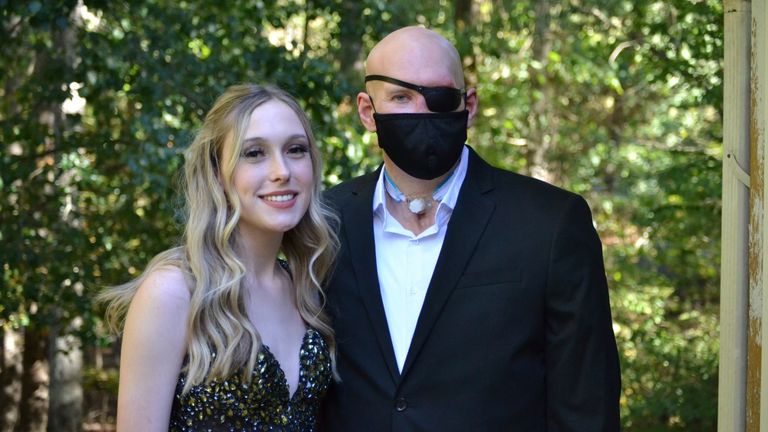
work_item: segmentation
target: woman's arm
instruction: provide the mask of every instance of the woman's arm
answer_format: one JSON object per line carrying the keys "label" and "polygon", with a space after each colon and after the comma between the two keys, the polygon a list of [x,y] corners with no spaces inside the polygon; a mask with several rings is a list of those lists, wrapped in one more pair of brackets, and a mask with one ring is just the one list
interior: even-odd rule
{"label": "woman's arm", "polygon": [[117,421],[117,430],[124,432],[168,431],[171,406],[186,347],[187,324],[190,296],[181,270],[174,267],[163,267],[152,271],[138,289],[131,303],[126,319],[121,349]]}

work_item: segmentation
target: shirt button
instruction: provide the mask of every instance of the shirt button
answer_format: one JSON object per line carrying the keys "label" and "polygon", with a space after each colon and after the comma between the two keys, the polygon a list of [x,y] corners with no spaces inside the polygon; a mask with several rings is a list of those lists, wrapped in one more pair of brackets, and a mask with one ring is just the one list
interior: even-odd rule
{"label": "shirt button", "polygon": [[395,408],[398,412],[402,412],[406,410],[408,405],[406,399],[404,398],[398,398],[395,402]]}

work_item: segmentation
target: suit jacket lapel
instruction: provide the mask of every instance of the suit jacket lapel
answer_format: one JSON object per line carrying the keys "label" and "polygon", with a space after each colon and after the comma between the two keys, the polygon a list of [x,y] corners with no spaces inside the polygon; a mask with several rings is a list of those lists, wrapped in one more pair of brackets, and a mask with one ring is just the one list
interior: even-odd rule
{"label": "suit jacket lapel", "polygon": [[379,175],[380,169],[362,178],[358,187],[352,191],[353,197],[343,208],[343,226],[349,246],[349,255],[354,271],[360,295],[362,299],[386,364],[394,382],[399,380],[400,374],[396,361],[381,296],[376,263],[373,229],[373,195]]}
{"label": "suit jacket lapel", "polygon": [[445,303],[460,279],[466,265],[474,253],[475,247],[496,205],[482,194],[494,188],[491,168],[470,148],[470,155],[467,173],[459,195],[458,201],[449,221],[447,231],[417,324],[401,375],[405,376],[418,355]]}

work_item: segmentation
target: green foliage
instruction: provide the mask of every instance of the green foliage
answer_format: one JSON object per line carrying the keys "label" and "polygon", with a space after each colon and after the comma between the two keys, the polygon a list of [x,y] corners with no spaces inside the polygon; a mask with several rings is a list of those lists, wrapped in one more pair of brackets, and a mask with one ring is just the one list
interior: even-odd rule
{"label": "green foliage", "polygon": [[[717,308],[719,293],[721,119],[722,115],[722,3],[715,0],[638,1],[634,0],[547,0],[535,1],[465,0],[426,2],[367,0],[291,0],[224,2],[149,0],[133,2],[77,1],[15,2],[0,0],[0,139],[4,150],[0,155],[0,325],[19,328],[54,324],[65,328],[81,316],[83,325],[69,327],[90,343],[105,343],[98,311],[93,310],[90,300],[99,289],[137,275],[153,254],[174,244],[179,236],[179,201],[174,189],[184,150],[215,97],[228,85],[243,82],[275,82],[296,96],[309,113],[326,162],[326,182],[330,185],[369,170],[380,162],[374,136],[364,131],[356,117],[355,97],[362,87],[361,61],[377,39],[401,25],[420,23],[432,27],[456,43],[464,59],[468,84],[479,88],[480,112],[469,142],[495,165],[538,176],[587,196],[604,243],[623,368],[623,423],[627,431],[714,430],[716,422]],[[88,374],[91,383],[109,381]]]}
{"label": "green foliage", "polygon": [[622,378],[624,393],[622,400],[622,416],[625,430],[632,430],[648,432],[663,431],[716,430],[717,398],[717,383],[718,327],[716,313],[710,308],[694,308],[676,299],[671,288],[647,286],[640,289],[629,291],[619,291],[613,296],[614,321],[622,359]]}
{"label": "green foliage", "polygon": [[117,395],[119,377],[117,371],[112,369],[104,369],[100,368],[86,367],[83,371],[83,383],[84,391],[100,392],[104,392]]}

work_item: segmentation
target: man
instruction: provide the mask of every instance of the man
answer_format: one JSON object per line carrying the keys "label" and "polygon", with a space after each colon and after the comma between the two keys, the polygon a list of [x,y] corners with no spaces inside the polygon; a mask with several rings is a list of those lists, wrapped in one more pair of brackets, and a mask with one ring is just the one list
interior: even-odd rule
{"label": "man", "polygon": [[437,33],[418,27],[407,27],[389,34],[370,52],[366,66],[366,90],[357,96],[358,113],[367,130],[377,132],[379,146],[384,150],[384,166],[378,170],[333,188],[327,196],[341,217],[340,236],[342,247],[336,269],[326,289],[338,344],[338,371],[342,380],[332,387],[323,410],[322,428],[331,431],[617,431],[619,427],[618,403],[620,386],[618,358],[612,326],[600,241],[593,227],[588,206],[581,197],[533,179],[488,166],[466,143],[466,130],[477,114],[478,96],[474,89],[465,89],[460,57],[454,47]]}

